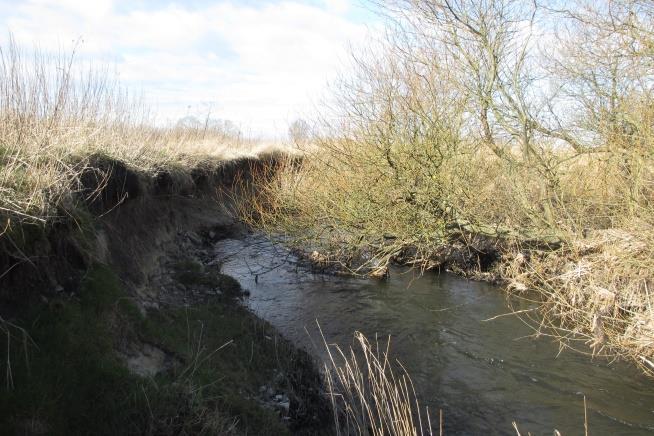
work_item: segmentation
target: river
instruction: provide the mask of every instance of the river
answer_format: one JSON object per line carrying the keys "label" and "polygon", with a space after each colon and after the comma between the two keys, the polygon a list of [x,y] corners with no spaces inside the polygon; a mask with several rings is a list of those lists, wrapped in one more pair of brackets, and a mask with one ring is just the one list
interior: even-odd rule
{"label": "river", "polygon": [[327,340],[345,346],[351,343],[354,331],[361,331],[370,338],[391,336],[391,354],[402,362],[413,379],[420,402],[434,414],[443,411],[446,434],[516,434],[511,425],[514,420],[523,434],[551,435],[556,428],[564,435],[584,434],[584,395],[587,402],[590,435],[641,435],[654,433],[654,381],[640,374],[637,369],[625,364],[613,363],[566,350],[560,353],[558,343],[546,337],[534,338],[532,329],[514,315],[496,317],[508,312],[506,294],[489,284],[471,281],[449,274],[426,273],[422,276],[400,268],[393,268],[389,280],[384,281],[314,274],[300,266],[292,254],[258,235],[249,235],[241,239],[221,240],[215,247],[215,255],[223,264],[223,272],[236,278],[251,293],[246,302],[252,310],[278,328],[284,336],[307,349],[319,359],[325,356],[317,325],[318,321]]}

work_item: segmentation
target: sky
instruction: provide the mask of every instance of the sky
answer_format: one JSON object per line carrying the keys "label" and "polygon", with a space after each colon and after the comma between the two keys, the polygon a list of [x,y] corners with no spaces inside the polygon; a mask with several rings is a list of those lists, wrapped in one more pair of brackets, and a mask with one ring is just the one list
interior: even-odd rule
{"label": "sky", "polygon": [[274,138],[284,138],[291,122],[298,118],[311,118],[332,81],[346,68],[348,48],[360,46],[381,28],[378,16],[360,0],[240,0],[190,0],[185,1],[141,0],[0,0],[0,45],[6,43],[11,33],[20,46],[56,51],[77,48],[78,56],[108,65],[116,71],[122,84],[145,95],[159,123],[170,123],[189,115],[203,119],[208,113],[212,118],[232,120],[247,135]]}

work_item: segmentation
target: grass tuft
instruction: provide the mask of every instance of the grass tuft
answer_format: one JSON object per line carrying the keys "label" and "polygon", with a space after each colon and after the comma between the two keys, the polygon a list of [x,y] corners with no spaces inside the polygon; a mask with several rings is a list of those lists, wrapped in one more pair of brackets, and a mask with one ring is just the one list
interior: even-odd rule
{"label": "grass tuft", "polygon": [[[325,367],[327,386],[327,393],[331,402],[338,434],[372,435],[376,436],[391,435],[432,435],[431,422],[428,409],[423,417],[411,379],[401,363],[389,360],[390,337],[386,344],[381,344],[377,341],[372,345],[361,332],[354,332],[354,346],[344,352],[338,345],[332,345],[323,340],[328,356]],[[399,368],[399,374],[395,371]]]}

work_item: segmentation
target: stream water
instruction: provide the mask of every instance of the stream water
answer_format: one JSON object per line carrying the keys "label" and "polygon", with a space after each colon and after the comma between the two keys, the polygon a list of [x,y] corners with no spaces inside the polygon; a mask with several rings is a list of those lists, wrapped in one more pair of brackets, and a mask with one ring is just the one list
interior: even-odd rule
{"label": "stream water", "polygon": [[654,382],[627,365],[612,364],[570,351],[559,352],[559,346],[550,339],[529,337],[534,332],[515,315],[502,316],[490,321],[484,321],[508,312],[505,294],[488,284],[469,281],[453,275],[428,273],[421,276],[399,269],[392,270],[389,281],[379,281],[314,274],[299,266],[296,259],[284,249],[257,235],[251,235],[241,239],[222,240],[216,246],[216,257],[223,261],[223,271],[239,280],[251,294],[247,302],[251,309],[279,329],[281,333],[319,358],[325,357],[316,322],[318,321],[327,340],[347,346],[351,343],[354,331],[361,331],[369,337],[391,335],[391,353],[404,364],[412,378],[422,405],[428,406],[433,416],[441,408],[443,412],[446,434],[516,434],[511,425],[514,420],[523,434],[552,434],[556,428],[564,435],[584,434],[584,395],[587,402],[590,435],[638,435],[654,433]]}

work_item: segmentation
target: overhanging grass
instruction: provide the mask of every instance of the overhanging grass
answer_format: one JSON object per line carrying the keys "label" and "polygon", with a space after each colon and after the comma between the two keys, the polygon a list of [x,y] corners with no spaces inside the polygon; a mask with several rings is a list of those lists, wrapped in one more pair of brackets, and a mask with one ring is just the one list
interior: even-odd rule
{"label": "overhanging grass", "polygon": [[187,171],[203,163],[245,157],[252,157],[277,147],[208,126],[156,126],[142,98],[131,95],[102,66],[88,65],[74,58],[74,53],[54,56],[37,50],[23,50],[12,40],[0,48],[0,219],[3,224],[9,221],[46,222],[66,214],[74,203],[76,191],[80,190],[80,176],[91,164],[89,157],[100,154],[120,162],[141,173],[152,175],[163,169]]}

